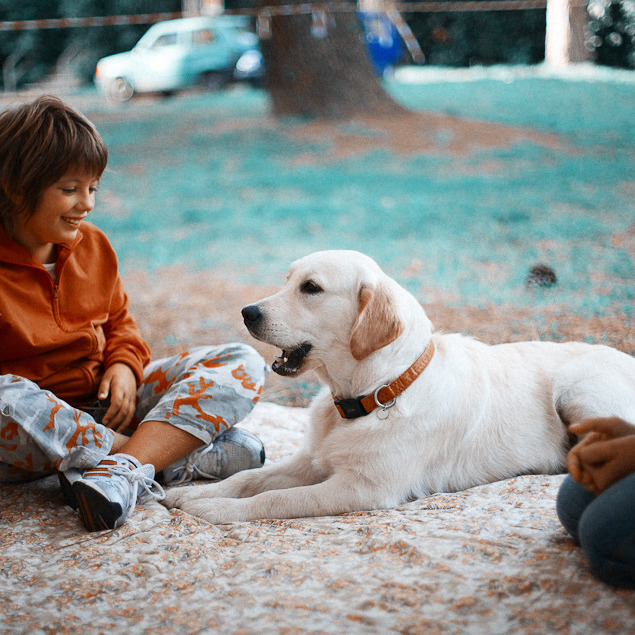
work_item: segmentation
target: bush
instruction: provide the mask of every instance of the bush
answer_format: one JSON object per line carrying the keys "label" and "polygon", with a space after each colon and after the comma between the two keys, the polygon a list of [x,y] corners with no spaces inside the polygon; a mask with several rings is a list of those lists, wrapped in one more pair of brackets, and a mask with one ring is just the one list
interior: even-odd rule
{"label": "bush", "polygon": [[589,43],[595,53],[595,58],[598,63],[609,66],[625,68],[635,68],[635,2],[631,0],[593,0],[589,6],[589,14],[591,18],[589,25]]}
{"label": "bush", "polygon": [[544,60],[545,46],[546,13],[543,9],[522,11],[461,12],[449,13],[419,13],[405,14],[408,23],[419,43],[426,57],[426,63],[434,65],[465,66],[507,63],[516,64],[535,64]]}
{"label": "bush", "polygon": [[[137,25],[13,31],[0,32],[0,64],[4,64],[11,54],[18,58],[15,80],[18,86],[37,81],[52,71],[59,57],[65,53],[73,60],[74,69],[81,79],[87,82],[92,81],[96,63],[102,56],[130,49],[151,25]],[[151,13],[174,12],[181,10],[181,0],[31,0],[27,3],[10,0],[0,0],[0,21],[6,21],[51,18],[120,15]]]}

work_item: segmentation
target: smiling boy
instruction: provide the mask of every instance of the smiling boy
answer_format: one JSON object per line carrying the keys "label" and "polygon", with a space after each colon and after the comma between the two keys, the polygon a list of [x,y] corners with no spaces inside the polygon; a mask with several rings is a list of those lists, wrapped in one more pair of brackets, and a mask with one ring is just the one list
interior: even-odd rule
{"label": "smiling boy", "polygon": [[128,309],[129,302],[120,278],[116,254],[104,233],[85,219],[95,206],[95,195],[107,162],[107,148],[95,128],[85,117],[55,97],[40,97],[32,102],[0,113],[0,430],[0,481],[24,480],[58,472],[66,503],[79,510],[81,519],[88,530],[111,529],[123,524],[138,502],[149,495],[160,499],[164,493],[155,476],[168,484],[199,478],[221,478],[243,469],[259,467],[265,462],[263,445],[253,434],[231,427],[249,413],[260,397],[265,371],[264,360],[250,347],[242,343],[198,347],[167,359],[150,361],[150,351]]}

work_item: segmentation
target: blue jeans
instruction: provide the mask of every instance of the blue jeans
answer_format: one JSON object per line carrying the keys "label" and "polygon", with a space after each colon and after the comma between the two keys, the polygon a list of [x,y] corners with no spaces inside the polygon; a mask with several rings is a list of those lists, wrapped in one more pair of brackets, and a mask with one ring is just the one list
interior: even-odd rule
{"label": "blue jeans", "polygon": [[616,483],[597,497],[569,476],[563,481],[557,497],[556,510],[561,523],[587,554],[593,574],[607,584],[618,587],[635,588],[635,474],[631,474]]}

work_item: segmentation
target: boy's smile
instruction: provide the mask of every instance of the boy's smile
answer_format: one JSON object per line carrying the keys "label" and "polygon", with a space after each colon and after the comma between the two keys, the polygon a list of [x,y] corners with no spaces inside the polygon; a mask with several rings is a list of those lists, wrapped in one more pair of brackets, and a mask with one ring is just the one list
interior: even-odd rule
{"label": "boy's smile", "polygon": [[55,261],[57,256],[56,245],[74,240],[81,223],[93,209],[95,202],[95,196],[100,180],[99,178],[76,171],[71,171],[43,191],[37,207],[32,215],[28,218],[20,214],[16,219],[13,235],[14,240],[26,247],[36,259],[45,264]]}

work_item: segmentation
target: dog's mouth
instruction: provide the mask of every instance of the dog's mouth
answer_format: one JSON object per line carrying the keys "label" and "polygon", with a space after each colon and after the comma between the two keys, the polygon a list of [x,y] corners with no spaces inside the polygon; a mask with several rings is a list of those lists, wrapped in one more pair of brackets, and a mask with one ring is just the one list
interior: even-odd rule
{"label": "dog's mouth", "polygon": [[283,350],[281,356],[276,358],[272,365],[272,370],[278,374],[284,376],[291,376],[299,373],[305,359],[313,346],[309,343],[304,343],[297,348],[290,351]]}

